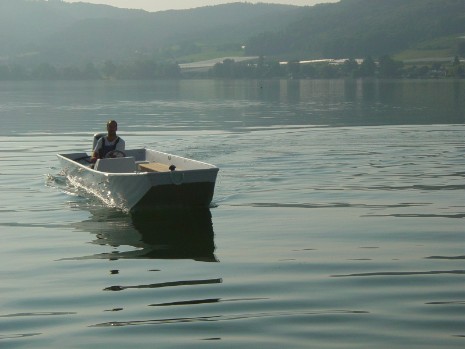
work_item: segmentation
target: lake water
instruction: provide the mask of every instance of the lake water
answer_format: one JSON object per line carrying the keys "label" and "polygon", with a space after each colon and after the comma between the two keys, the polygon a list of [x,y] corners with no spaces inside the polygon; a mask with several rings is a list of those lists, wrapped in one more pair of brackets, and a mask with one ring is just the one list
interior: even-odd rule
{"label": "lake water", "polygon": [[[122,82],[0,82],[0,238],[0,348],[438,348],[465,348],[465,81],[204,81]],[[72,187],[61,174],[55,154],[61,152],[90,151],[93,133],[103,130],[107,118],[119,121],[119,132],[130,149],[144,146],[212,163],[221,168],[211,209],[194,212],[153,212],[141,217],[110,208]]]}

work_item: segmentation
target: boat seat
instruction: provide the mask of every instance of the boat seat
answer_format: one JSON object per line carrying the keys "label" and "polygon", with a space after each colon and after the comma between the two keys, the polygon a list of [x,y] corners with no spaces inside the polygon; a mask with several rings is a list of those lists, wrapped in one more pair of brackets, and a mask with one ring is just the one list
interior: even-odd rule
{"label": "boat seat", "polygon": [[131,157],[112,158],[104,159],[98,159],[95,165],[94,169],[98,171],[112,173],[130,173],[135,172],[136,168],[135,158],[131,156]]}
{"label": "boat seat", "polygon": [[149,163],[143,164],[139,164],[139,167],[140,171],[147,172],[171,172],[170,165],[155,162],[151,162]]}

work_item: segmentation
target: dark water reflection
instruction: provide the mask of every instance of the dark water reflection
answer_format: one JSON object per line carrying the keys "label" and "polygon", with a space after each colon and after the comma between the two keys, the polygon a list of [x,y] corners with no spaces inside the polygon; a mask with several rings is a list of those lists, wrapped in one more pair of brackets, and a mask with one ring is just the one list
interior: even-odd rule
{"label": "dark water reflection", "polygon": [[77,258],[121,259],[141,258],[154,259],[190,259],[208,262],[216,262],[213,225],[211,213],[209,208],[156,210],[131,214],[103,208],[91,211],[92,215],[89,219],[74,225],[77,230],[90,232],[95,235],[95,239],[91,243],[114,248],[112,252]]}

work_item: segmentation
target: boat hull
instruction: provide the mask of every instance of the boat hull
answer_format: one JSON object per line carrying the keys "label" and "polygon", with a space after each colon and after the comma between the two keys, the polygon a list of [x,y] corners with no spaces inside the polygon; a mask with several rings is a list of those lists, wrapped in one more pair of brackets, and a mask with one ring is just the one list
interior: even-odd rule
{"label": "boat hull", "polygon": [[175,206],[202,207],[209,207],[210,204],[213,198],[215,183],[211,182],[199,182],[195,183],[189,183],[178,185],[173,184],[165,185],[152,186],[148,192],[138,201],[134,208],[136,210],[140,210],[149,209],[154,207]]}
{"label": "boat hull", "polygon": [[150,150],[143,152],[139,149],[133,154],[138,154],[136,160],[142,162],[152,161],[155,157],[159,163],[163,161],[165,165],[178,164],[179,170],[164,172],[144,172],[137,170],[130,173],[110,173],[97,171],[90,168],[88,164],[79,160],[85,157],[87,153],[57,154],[64,173],[71,184],[84,190],[109,206],[131,211],[135,211],[168,207],[209,207],[213,198],[218,168],[212,165],[185,158]]}

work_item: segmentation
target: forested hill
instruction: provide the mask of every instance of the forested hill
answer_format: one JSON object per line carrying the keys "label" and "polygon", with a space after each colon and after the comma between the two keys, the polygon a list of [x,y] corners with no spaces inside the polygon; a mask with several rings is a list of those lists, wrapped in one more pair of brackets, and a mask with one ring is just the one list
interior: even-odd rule
{"label": "forested hill", "polygon": [[235,3],[184,10],[154,12],[120,9],[111,6],[82,3],[67,3],[60,0],[0,0],[0,66],[27,65],[46,63],[58,66],[77,66],[89,63],[100,64],[107,60],[118,62],[133,61],[144,58],[182,63],[201,58],[223,57],[229,55],[264,55],[274,58],[298,59],[378,56],[386,54],[393,54],[415,47],[434,49],[444,45],[453,46],[460,36],[465,36],[465,0],[342,0],[336,3],[305,7],[265,4]]}
{"label": "forested hill", "polygon": [[265,31],[282,29],[294,21],[301,8],[293,6],[262,4],[234,3],[223,5],[202,7],[198,9],[155,12],[120,9],[104,5],[96,5],[85,3],[68,3],[58,0],[0,0],[0,61],[14,60],[18,62],[47,62],[53,64],[77,64],[81,62],[98,62],[109,59],[116,61],[121,61],[134,59],[141,55],[176,58],[198,52],[203,46],[214,47],[224,50],[233,46],[238,52],[249,36]]}
{"label": "forested hill", "polygon": [[285,30],[279,31],[262,33],[250,39],[247,46],[249,54],[276,55],[285,55],[290,52],[299,53],[305,52],[313,58],[324,57],[328,58],[376,56],[387,54],[394,54],[404,50],[419,47],[432,50],[444,48],[455,44],[451,40],[465,35],[465,0],[342,0],[336,4],[324,4],[302,9],[302,18],[289,25]]}

